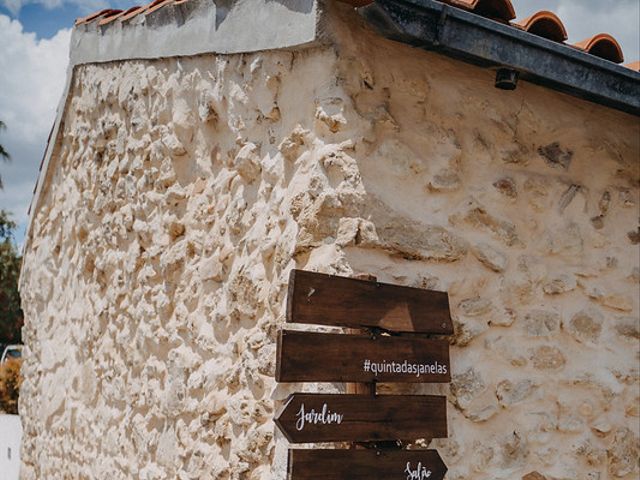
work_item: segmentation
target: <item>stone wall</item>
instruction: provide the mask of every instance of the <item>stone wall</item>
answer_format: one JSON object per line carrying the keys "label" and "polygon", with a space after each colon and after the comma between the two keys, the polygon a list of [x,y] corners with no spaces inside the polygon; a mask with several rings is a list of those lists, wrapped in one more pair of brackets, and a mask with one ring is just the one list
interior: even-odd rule
{"label": "stone wall", "polygon": [[[22,479],[283,479],[286,444],[272,423],[274,411],[291,391],[314,386],[275,386],[275,332],[283,325],[287,275],[293,267],[343,275],[374,274],[382,281],[449,291],[456,332],[451,349],[453,373],[452,386],[395,387],[395,391],[447,394],[449,398],[450,439],[433,441],[450,468],[448,480],[636,479],[638,474],[639,410],[639,179],[640,129],[638,119],[522,82],[514,93],[493,88],[493,73],[383,39],[366,30],[351,12],[343,8],[325,18],[326,44],[303,50],[113,63],[76,67],[60,140],[30,232],[21,279],[28,351],[20,406],[24,425]],[[343,391],[342,385],[325,385],[321,391]]]}

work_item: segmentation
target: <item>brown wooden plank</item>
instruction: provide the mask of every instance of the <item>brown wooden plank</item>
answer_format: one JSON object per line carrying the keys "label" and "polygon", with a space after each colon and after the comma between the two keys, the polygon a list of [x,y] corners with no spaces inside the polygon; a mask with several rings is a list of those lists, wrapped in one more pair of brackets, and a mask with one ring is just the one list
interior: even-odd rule
{"label": "brown wooden plank", "polygon": [[291,480],[433,480],[443,480],[448,469],[436,450],[356,450],[338,449],[310,450],[294,449],[289,451],[289,458],[288,469]]}
{"label": "brown wooden plank", "polygon": [[[375,396],[376,394],[376,382],[347,382],[345,385],[345,393],[350,394],[355,394]],[[373,281],[377,281],[377,277],[367,273],[363,273],[355,277],[362,280]],[[353,334],[371,334],[367,329],[356,329],[350,328],[346,329],[346,333]],[[351,448],[362,449],[365,448],[357,443],[353,443]]]}
{"label": "brown wooden plank", "polygon": [[280,331],[278,341],[276,376],[277,382],[352,382],[447,383],[451,381],[450,370],[449,345],[447,341],[414,337],[402,337],[320,333],[296,331]]}
{"label": "brown wooden plank", "polygon": [[429,333],[451,335],[453,330],[447,293],[369,281],[354,279],[298,270],[293,270],[290,275],[287,305],[287,322],[351,327],[356,328],[377,328],[397,332]]}
{"label": "brown wooden plank", "polygon": [[446,398],[434,396],[398,395],[385,395],[373,397],[358,395],[312,394],[292,394],[275,420],[276,424],[291,443],[308,443],[354,441],[407,440],[441,438],[447,436]]}

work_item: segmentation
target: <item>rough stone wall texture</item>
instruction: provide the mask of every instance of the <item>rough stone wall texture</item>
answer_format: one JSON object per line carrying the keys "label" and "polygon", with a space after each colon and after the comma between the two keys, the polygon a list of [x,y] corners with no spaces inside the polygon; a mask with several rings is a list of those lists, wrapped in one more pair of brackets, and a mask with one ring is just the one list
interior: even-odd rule
{"label": "rough stone wall texture", "polygon": [[637,119],[524,83],[513,93],[493,89],[493,73],[383,39],[366,30],[351,13],[343,9],[326,24],[328,43],[307,50],[115,63],[80,67],[76,72],[59,145],[26,253],[22,277],[28,351],[21,405],[24,428],[22,479],[282,479],[286,445],[271,423],[275,408],[296,386],[274,385],[275,333],[282,326],[287,276],[293,267],[344,275],[371,273],[383,281],[449,291],[456,331],[452,341],[453,383],[449,386],[402,387],[400,391],[439,392],[449,395],[450,439],[433,441],[450,467],[449,479],[638,479],[639,405],[639,127]]}

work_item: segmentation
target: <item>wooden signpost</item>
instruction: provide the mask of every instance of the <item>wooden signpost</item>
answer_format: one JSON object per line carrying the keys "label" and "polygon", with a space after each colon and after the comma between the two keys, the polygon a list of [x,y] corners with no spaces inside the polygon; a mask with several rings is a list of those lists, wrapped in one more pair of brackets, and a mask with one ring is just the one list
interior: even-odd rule
{"label": "wooden signpost", "polygon": [[447,335],[453,334],[448,298],[446,293],[356,279],[347,278],[297,270],[293,270],[290,277],[287,307],[287,322],[362,328],[371,328],[397,332],[425,333]]}
{"label": "wooden signpost", "polygon": [[287,303],[287,322],[348,327],[354,330],[341,334],[286,330],[279,332],[276,373],[277,382],[346,382],[349,395],[293,393],[274,421],[291,443],[350,442],[362,449],[290,450],[288,467],[290,480],[358,480],[362,479],[443,480],[447,469],[437,452],[432,450],[398,450],[399,441],[447,437],[446,397],[415,395],[376,395],[376,383],[448,383],[451,377],[448,342],[424,335],[450,335],[453,331],[447,293],[295,270],[291,272]]}
{"label": "wooden signpost", "polygon": [[414,383],[449,383],[450,379],[449,345],[445,340],[383,336],[333,334],[293,331],[283,331],[279,333],[276,372],[276,381],[281,382],[391,382]]}
{"label": "wooden signpost", "polygon": [[320,450],[294,449],[289,451],[289,477],[296,480],[442,480],[447,472],[447,468],[437,452],[433,450],[366,450],[328,449]]}
{"label": "wooden signpost", "polygon": [[309,394],[293,394],[288,400],[284,408],[274,421],[291,443],[306,443],[350,441],[369,442],[391,440],[413,440],[421,438],[438,438],[447,436],[446,405],[446,398],[437,396],[397,395],[363,396],[359,395]]}

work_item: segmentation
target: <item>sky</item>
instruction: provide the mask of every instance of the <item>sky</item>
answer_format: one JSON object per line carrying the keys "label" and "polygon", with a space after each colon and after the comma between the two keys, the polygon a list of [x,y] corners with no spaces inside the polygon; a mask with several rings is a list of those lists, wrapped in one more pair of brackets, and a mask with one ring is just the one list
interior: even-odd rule
{"label": "sky", "polygon": [[[4,184],[4,190],[0,192],[0,208],[12,212],[13,218],[19,225],[16,237],[18,244],[22,243],[27,222],[27,213],[47,140],[65,84],[71,28],[76,18],[106,7],[126,9],[137,3],[126,0],[0,0],[0,115],[0,119],[6,123],[8,129],[0,133],[0,142],[12,156],[12,162],[0,164],[0,171]],[[640,59],[640,0],[512,0],[520,19],[540,10],[553,10],[564,22],[572,43],[602,32],[611,33],[622,45],[627,63]]]}

